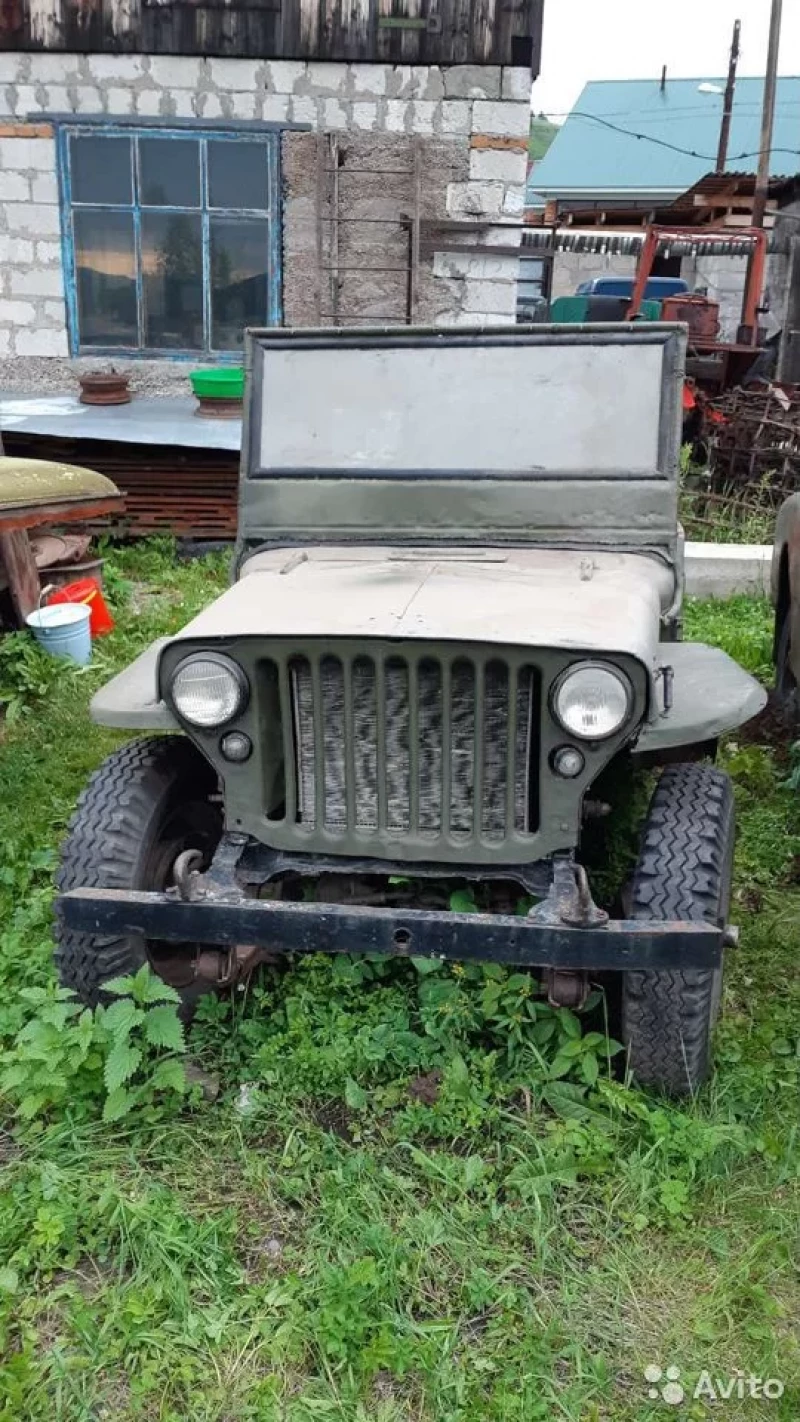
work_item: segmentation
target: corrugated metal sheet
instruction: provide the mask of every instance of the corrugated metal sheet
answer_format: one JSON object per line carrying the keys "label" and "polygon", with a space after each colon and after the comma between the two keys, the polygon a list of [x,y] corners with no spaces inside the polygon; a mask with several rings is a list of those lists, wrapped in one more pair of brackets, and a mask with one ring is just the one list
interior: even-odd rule
{"label": "corrugated metal sheet", "polygon": [[178,537],[216,540],[236,538],[239,455],[236,451],[213,450],[124,444],[115,442],[73,440],[4,432],[6,454],[67,462],[96,470],[110,477],[126,498],[122,515],[101,519],[100,526],[133,536],[167,532]]}
{"label": "corrugated metal sheet", "polygon": [[[644,198],[683,193],[714,167],[722,109],[722,94],[700,92],[699,85],[706,82],[724,90],[725,79],[692,78],[667,81],[663,92],[659,80],[595,81],[588,83],[546,155],[535,167],[527,202],[536,207],[535,197],[618,193]],[[756,171],[763,86],[762,78],[738,78],[728,150],[730,168],[742,171]],[[774,175],[800,169],[800,77],[778,78],[771,170]]]}
{"label": "corrugated metal sheet", "polygon": [[255,58],[294,58],[415,63],[484,63],[531,66],[534,79],[539,71],[544,0],[374,0],[201,0],[34,0],[4,0],[0,7],[0,49],[225,56]]}

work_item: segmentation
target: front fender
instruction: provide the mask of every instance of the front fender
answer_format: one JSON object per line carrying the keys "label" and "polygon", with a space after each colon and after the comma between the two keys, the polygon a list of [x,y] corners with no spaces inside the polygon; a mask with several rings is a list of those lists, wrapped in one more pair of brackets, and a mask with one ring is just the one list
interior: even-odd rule
{"label": "front fender", "polygon": [[158,688],[157,671],[160,654],[164,646],[173,639],[166,637],[156,640],[129,665],[96,693],[90,702],[90,716],[97,724],[119,729],[166,731],[181,729],[178,722],[159,695]]}
{"label": "front fender", "polygon": [[699,643],[678,643],[663,647],[664,661],[673,667],[673,702],[669,712],[644,725],[636,747],[636,754],[657,754],[669,749],[711,741],[745,723],[764,708],[768,694],[760,683],[720,649]]}

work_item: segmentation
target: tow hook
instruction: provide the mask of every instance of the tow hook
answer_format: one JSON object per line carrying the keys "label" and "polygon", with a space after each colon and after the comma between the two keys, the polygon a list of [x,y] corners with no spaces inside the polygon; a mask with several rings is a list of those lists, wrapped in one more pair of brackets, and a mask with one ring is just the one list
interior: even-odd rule
{"label": "tow hook", "polygon": [[271,961],[275,957],[254,945],[239,945],[228,950],[216,948],[204,949],[198,953],[194,963],[194,978],[210,984],[218,988],[234,986],[250,974],[259,963]]}
{"label": "tow hook", "polygon": [[[547,897],[530,911],[529,917],[550,924],[563,924],[570,927],[593,928],[602,927],[608,920],[608,914],[594,903],[585,868],[566,855],[554,860],[553,880]],[[578,1010],[584,1006],[589,994],[589,981],[586,972],[563,970],[552,968],[547,971],[544,980],[549,1004]]]}
{"label": "tow hook", "polygon": [[203,855],[198,849],[187,849],[178,855],[173,866],[173,874],[174,886],[181,900],[185,902],[192,902],[200,900],[205,896],[205,892],[200,882],[201,878],[200,869],[203,862]]}

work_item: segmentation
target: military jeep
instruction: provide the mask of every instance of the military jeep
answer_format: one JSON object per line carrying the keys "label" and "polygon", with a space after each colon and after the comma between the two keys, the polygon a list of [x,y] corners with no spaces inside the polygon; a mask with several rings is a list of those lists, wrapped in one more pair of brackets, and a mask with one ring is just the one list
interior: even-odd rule
{"label": "military jeep", "polygon": [[[685,333],[679,326],[651,324],[482,330],[250,331],[237,550],[233,585],[179,633],[154,645],[94,698],[91,714],[102,724],[147,733],[111,755],[82,795],[61,856],[57,937],[60,979],[93,1004],[110,978],[148,961],[190,1004],[199,993],[235,984],[260,962],[316,952],[490,960],[532,968],[552,1002],[579,1007],[595,980],[615,988],[630,1068],[640,1083],[677,1094],[693,1090],[706,1075],[729,927],[734,820],[730,782],[711,763],[719,736],[753,716],[765,701],[761,688],[719,649],[681,641],[682,541],[676,509]],[[650,775],[656,784],[617,917],[595,903],[587,871],[588,845],[631,810],[630,788]],[[453,911],[453,890],[471,886],[477,911]]]}

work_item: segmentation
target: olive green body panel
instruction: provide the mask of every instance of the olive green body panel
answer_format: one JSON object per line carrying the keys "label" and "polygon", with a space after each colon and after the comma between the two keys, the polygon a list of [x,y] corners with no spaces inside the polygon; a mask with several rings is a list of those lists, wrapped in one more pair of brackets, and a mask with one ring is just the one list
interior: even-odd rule
{"label": "olive green body panel", "polygon": [[240,579],[178,633],[176,640],[208,641],[228,637],[308,637],[413,638],[431,643],[464,641],[508,645],[582,649],[585,654],[628,653],[651,668],[658,644],[660,619],[674,601],[674,571],[663,558],[595,551],[475,548],[442,556],[433,550],[397,547],[310,547],[274,549],[255,554],[243,564]]}
{"label": "olive green body panel", "polygon": [[[243,667],[253,692],[247,705],[226,729],[244,730],[253,743],[253,756],[241,766],[226,762],[219,748],[220,730],[203,732],[188,726],[184,728],[216,768],[224,785],[227,828],[249,834],[272,847],[289,851],[440,863],[503,864],[530,863],[579,843],[583,796],[596,776],[630,738],[649,706],[648,675],[643,665],[627,654],[606,655],[603,662],[618,667],[632,685],[633,718],[616,734],[600,742],[582,744],[586,766],[578,778],[564,781],[550,767],[551,753],[569,739],[551,715],[550,691],[560,674],[589,651],[463,643],[426,643],[404,639],[322,638],[253,636],[221,639],[214,645]],[[297,787],[289,794],[283,768],[295,762],[299,737],[297,709],[291,686],[291,667],[305,659],[314,667],[331,660],[350,668],[366,657],[383,667],[396,659],[411,667],[416,681],[422,664],[433,658],[444,670],[443,683],[451,686],[466,659],[477,668],[476,689],[487,666],[499,659],[520,680],[524,668],[532,668],[537,684],[532,717],[530,778],[536,783],[535,829],[492,836],[475,823],[467,832],[428,832],[413,823],[405,830],[392,829],[379,822],[376,828],[360,828],[353,822],[332,829],[325,823],[309,826],[299,822]],[[160,685],[166,687],[185,656],[209,649],[208,636],[175,639],[162,650],[159,668]],[[359,747],[357,707],[342,713],[342,741],[354,759]],[[419,749],[420,727],[411,725],[409,783],[424,783],[425,774]],[[483,711],[475,716],[474,744],[487,762],[489,757],[487,718]],[[482,693],[475,689],[475,711],[482,705]],[[324,760],[320,737],[317,765]]]}
{"label": "olive green body panel", "polygon": [[745,723],[760,712],[767,702],[767,691],[721,649],[698,643],[664,644],[660,649],[664,662],[672,667],[673,702],[668,714],[659,716],[645,723],[635,748],[637,753],[657,757],[664,752],[713,740]]}
{"label": "olive green body panel", "polygon": [[685,331],[674,325],[615,325],[376,331],[249,331],[248,374],[238,537],[245,548],[264,542],[407,542],[520,544],[628,548],[657,547],[675,562],[677,534],[677,489]]}

